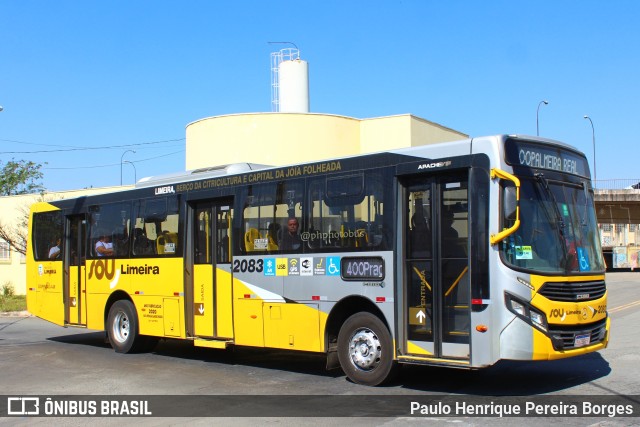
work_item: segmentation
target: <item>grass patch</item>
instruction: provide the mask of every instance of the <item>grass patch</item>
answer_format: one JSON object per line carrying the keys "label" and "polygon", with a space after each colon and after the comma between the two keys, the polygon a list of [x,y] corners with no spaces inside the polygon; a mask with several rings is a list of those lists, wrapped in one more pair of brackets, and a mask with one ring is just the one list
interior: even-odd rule
{"label": "grass patch", "polygon": [[22,311],[26,310],[26,295],[0,295],[0,312],[5,312]]}

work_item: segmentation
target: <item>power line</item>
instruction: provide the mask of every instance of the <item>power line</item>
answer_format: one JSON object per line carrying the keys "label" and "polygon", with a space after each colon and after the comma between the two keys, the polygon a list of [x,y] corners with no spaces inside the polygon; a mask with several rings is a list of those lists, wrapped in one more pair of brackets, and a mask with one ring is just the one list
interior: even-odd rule
{"label": "power line", "polygon": [[[22,151],[4,151],[0,152],[0,154],[26,154],[49,153],[58,152],[81,151],[95,150],[112,149],[118,149],[130,147],[137,147],[147,145],[151,145],[170,142],[175,142],[184,141],[186,138],[179,138],[177,139],[173,139],[141,143],[120,145],[109,146],[89,147],[77,147],[64,149],[48,150]],[[39,144],[35,144],[9,140],[4,139],[0,139],[0,141],[16,142],[34,145],[41,145]]]}
{"label": "power line", "polygon": [[[84,169],[103,168],[116,166],[120,166],[120,163],[112,163],[114,164],[98,165],[90,166],[68,167],[43,167],[42,170],[67,170]],[[132,163],[139,163],[143,162],[173,155],[186,151],[184,150],[180,150],[175,152],[174,152],[149,158],[135,161],[126,161]]]}

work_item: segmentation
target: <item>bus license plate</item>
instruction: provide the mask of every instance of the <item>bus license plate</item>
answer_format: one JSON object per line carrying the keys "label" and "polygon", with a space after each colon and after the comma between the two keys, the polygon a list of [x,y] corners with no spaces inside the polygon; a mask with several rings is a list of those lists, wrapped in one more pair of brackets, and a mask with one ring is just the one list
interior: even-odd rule
{"label": "bus license plate", "polygon": [[575,338],[574,347],[581,347],[586,346],[590,344],[590,334],[585,334],[587,335],[576,335]]}

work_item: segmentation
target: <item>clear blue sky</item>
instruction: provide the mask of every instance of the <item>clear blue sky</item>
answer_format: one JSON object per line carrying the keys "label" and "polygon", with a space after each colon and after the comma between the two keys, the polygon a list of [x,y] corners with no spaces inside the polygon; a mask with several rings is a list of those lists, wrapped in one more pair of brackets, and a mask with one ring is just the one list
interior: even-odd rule
{"label": "clear blue sky", "polygon": [[[0,160],[23,159],[44,163],[44,184],[50,191],[120,184],[121,155],[130,148],[124,159],[135,163],[138,178],[185,170],[185,125],[205,117],[237,113],[270,111],[270,53],[283,47],[267,44],[271,41],[293,41],[309,64],[311,111],[362,118],[409,113],[474,136],[502,133],[535,134],[538,102],[548,100],[539,113],[541,135],[570,143],[593,158],[591,125],[582,117],[589,114],[595,126],[598,179],[640,178],[638,159],[640,151],[640,1],[426,1],[414,0],[392,1],[98,1],[0,0],[0,106]],[[133,167],[124,164],[124,183],[133,183]],[[40,153],[34,151],[113,147],[105,149]],[[216,164],[215,151],[234,148],[213,144],[210,163]]]}

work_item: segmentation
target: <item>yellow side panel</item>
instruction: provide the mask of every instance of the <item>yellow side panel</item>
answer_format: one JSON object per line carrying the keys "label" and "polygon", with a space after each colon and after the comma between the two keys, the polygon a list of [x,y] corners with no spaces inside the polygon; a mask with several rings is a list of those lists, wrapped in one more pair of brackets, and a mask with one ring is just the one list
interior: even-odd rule
{"label": "yellow side panel", "polygon": [[103,330],[104,326],[105,306],[108,299],[109,295],[105,294],[88,293],[86,300],[87,300],[87,329]]}
{"label": "yellow side panel", "polygon": [[217,293],[216,297],[217,305],[216,309],[217,321],[217,333],[218,337],[229,338],[234,338],[233,325],[233,302],[232,277],[230,273],[220,269],[217,269],[216,276],[216,285]]}
{"label": "yellow side panel", "polygon": [[58,211],[58,208],[46,202],[38,202],[31,205],[30,209],[31,213],[29,221],[29,232],[26,259],[27,297],[27,308],[30,313],[36,316],[59,325],[64,326],[63,278],[63,272],[62,261],[35,261],[32,245],[31,246],[32,238],[31,234],[33,219],[32,213]]}
{"label": "yellow side panel", "polygon": [[291,349],[307,351],[321,351],[320,334],[320,319],[318,305],[314,303],[311,307],[304,304],[282,303],[269,303],[265,302],[263,306],[265,346],[275,348]]}
{"label": "yellow side panel", "polygon": [[28,287],[28,308],[31,313],[43,319],[62,326],[64,325],[63,277],[63,268],[62,261],[48,261],[38,262],[32,261],[27,265],[28,271],[27,275],[30,279]]}
{"label": "yellow side panel", "polygon": [[[170,303],[172,307],[167,314],[165,304],[165,298],[172,299],[179,301],[178,305],[182,304],[184,292],[182,265],[184,261],[180,258],[157,258],[153,259],[92,259],[86,261],[87,293],[87,328],[100,330],[104,328],[105,305],[110,295],[115,292],[125,292],[134,302],[138,316],[140,333],[145,335],[160,336],[165,336],[165,317],[172,333],[184,338],[184,320],[180,318],[182,309],[175,315],[174,304]],[[180,331],[176,332],[175,326],[180,324]]]}
{"label": "yellow side panel", "polygon": [[263,321],[262,308],[263,301],[255,296],[256,295],[239,281],[234,279],[233,283],[234,287],[234,310],[233,314],[235,330],[235,343],[239,345],[255,346],[260,347],[264,347]]}
{"label": "yellow side panel", "polygon": [[213,326],[215,313],[216,311],[213,306],[213,265],[205,264],[194,266],[194,332],[196,336],[205,337],[210,337],[214,336]]}
{"label": "yellow side panel", "polygon": [[[178,335],[167,335],[170,336],[180,336],[181,332],[176,332],[176,327],[183,324],[179,318],[180,314],[179,306],[176,314],[175,305],[172,301],[182,301],[178,298],[166,298],[162,296],[133,295],[133,302],[136,308],[139,321],[139,330],[141,335],[160,336],[165,336],[166,327],[170,329],[172,334],[178,333]],[[169,301],[169,306],[166,305]]]}
{"label": "yellow side panel", "polygon": [[180,300],[176,298],[164,298],[164,333],[166,336],[177,337],[184,337],[184,336],[181,318]]}
{"label": "yellow side panel", "polygon": [[257,299],[236,299],[234,314],[235,324],[235,344],[242,345],[262,347],[264,346],[262,307],[262,301]]}

